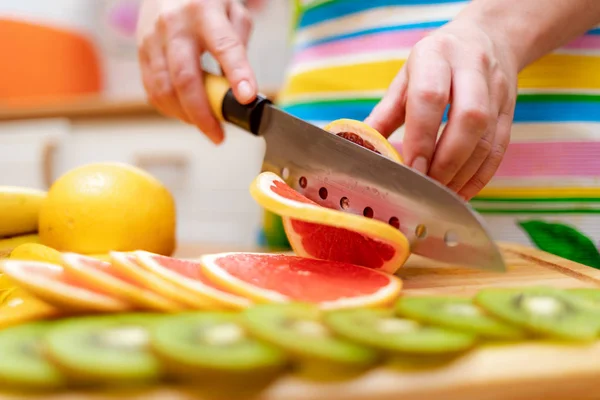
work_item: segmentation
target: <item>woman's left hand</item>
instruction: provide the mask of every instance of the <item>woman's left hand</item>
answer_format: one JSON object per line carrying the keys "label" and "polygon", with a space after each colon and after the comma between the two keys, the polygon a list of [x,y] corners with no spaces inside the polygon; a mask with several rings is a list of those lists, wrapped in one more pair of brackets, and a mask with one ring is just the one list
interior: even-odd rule
{"label": "woman's left hand", "polygon": [[[421,40],[414,47],[406,63],[395,78],[384,97],[365,121],[387,137],[405,123],[402,156],[408,165],[442,183],[468,200],[477,194],[491,179],[500,165],[510,140],[510,134],[517,93],[518,61],[502,43],[489,28],[463,18],[457,18]],[[450,103],[447,123],[436,145],[436,141],[445,110]]]}

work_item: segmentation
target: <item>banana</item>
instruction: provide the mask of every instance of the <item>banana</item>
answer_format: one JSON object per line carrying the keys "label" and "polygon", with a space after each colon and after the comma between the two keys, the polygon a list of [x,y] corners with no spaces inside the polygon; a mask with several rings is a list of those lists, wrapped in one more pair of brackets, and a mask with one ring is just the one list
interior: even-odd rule
{"label": "banana", "polygon": [[38,226],[38,218],[41,205],[48,192],[32,188],[9,186],[0,186],[0,237],[7,237],[37,232]]}

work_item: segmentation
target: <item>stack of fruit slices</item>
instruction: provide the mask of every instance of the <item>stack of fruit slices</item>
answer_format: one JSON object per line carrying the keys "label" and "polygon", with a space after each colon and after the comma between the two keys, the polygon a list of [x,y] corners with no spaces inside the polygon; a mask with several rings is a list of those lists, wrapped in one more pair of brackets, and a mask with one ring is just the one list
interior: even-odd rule
{"label": "stack of fruit slices", "polygon": [[143,311],[172,313],[187,310],[232,310],[243,309],[257,303],[300,302],[314,303],[324,310],[362,306],[390,305],[398,296],[402,287],[400,278],[380,271],[347,263],[307,258],[292,255],[261,253],[227,253],[204,255],[197,261],[173,258],[143,251],[131,252],[112,252],[110,262],[72,253],[62,254],[61,264],[20,260],[5,260],[0,265],[1,270],[17,287],[64,314]]}

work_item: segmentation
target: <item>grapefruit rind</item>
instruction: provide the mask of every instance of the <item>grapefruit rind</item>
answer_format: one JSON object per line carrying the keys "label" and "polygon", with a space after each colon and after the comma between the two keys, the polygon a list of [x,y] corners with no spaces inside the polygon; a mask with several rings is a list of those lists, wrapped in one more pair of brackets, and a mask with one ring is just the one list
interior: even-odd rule
{"label": "grapefruit rind", "polygon": [[385,262],[381,270],[390,273],[395,273],[406,261],[410,254],[410,244],[406,237],[397,229],[381,221],[328,208],[315,204],[301,202],[286,198],[274,192],[271,188],[276,181],[286,185],[285,181],[273,172],[266,171],[258,175],[251,184],[250,193],[257,203],[264,208],[281,216],[291,247],[297,255],[305,257],[313,257],[302,249],[299,237],[291,228],[290,219],[330,226],[355,232],[390,245],[395,249],[394,256],[391,260]]}
{"label": "grapefruit rind", "polygon": [[381,155],[399,163],[403,163],[403,159],[391,143],[375,129],[361,121],[343,118],[341,119],[335,120],[324,126],[323,129],[334,134],[345,132],[351,132],[357,134],[362,138],[368,140],[381,154]]}
{"label": "grapefruit rind", "polygon": [[140,309],[151,311],[155,311],[172,312],[182,310],[179,306],[173,302],[151,291],[143,289],[112,275],[108,272],[91,267],[82,261],[89,260],[97,264],[105,265],[107,271],[112,268],[112,264],[94,258],[81,255],[74,253],[63,253],[61,266],[62,265],[64,269],[74,276],[92,286],[100,287],[112,293],[121,300],[131,304]]}
{"label": "grapefruit rind", "polygon": [[[252,299],[258,303],[283,303],[297,301],[297,300],[272,290],[260,288],[250,283],[235,277],[230,274],[218,265],[218,259],[231,256],[259,255],[264,257],[281,256],[284,254],[271,253],[227,252],[226,253],[208,254],[200,257],[200,261],[207,275],[218,283],[239,294]],[[402,281],[397,277],[380,271],[365,267],[354,265],[354,267],[364,269],[387,278],[390,283],[373,294],[361,296],[341,298],[334,301],[325,301],[317,303],[319,307],[324,310],[328,310],[359,307],[374,307],[387,305],[395,301],[402,289]]]}
{"label": "grapefruit rind", "polygon": [[[208,309],[243,309],[252,305],[251,301],[244,297],[222,291],[207,285],[200,281],[186,277],[163,266],[153,258],[160,255],[141,250],[133,252],[142,266],[158,276],[185,291],[191,296],[201,300],[204,304],[203,308]],[[198,262],[198,268],[202,267]],[[170,258],[165,256],[160,257]]]}
{"label": "grapefruit rind", "polygon": [[[21,287],[42,301],[61,309],[77,311],[110,312],[120,312],[130,310],[130,306],[126,303],[114,298],[80,287],[69,284],[63,281],[65,271],[63,267],[55,264],[37,261],[5,260],[0,263],[0,269]],[[52,278],[47,277],[43,272],[52,274]]]}
{"label": "grapefruit rind", "polygon": [[130,262],[129,257],[133,253],[127,252],[112,251],[109,253],[111,265],[120,273],[129,277],[129,278],[138,282],[149,290],[154,292],[179,304],[182,309],[194,309],[206,307],[206,303],[198,299],[194,296],[190,296],[185,292],[181,291],[178,287],[163,279],[145,268],[138,263]]}

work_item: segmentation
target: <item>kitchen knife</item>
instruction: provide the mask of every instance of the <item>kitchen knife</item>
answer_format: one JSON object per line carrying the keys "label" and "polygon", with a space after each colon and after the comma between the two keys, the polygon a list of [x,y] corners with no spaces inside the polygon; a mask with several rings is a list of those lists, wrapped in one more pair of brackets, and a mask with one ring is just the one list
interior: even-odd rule
{"label": "kitchen knife", "polygon": [[413,253],[442,262],[467,266],[484,270],[505,271],[506,267],[499,249],[492,239],[481,217],[462,199],[449,189],[423,174],[293,116],[276,107],[261,94],[249,105],[242,105],[235,98],[226,78],[205,72],[205,86],[212,111],[220,121],[230,123],[265,140],[266,146],[263,168],[276,173],[286,180],[294,189],[323,206],[362,215],[367,207],[374,218],[387,223],[394,222],[408,239]]}

